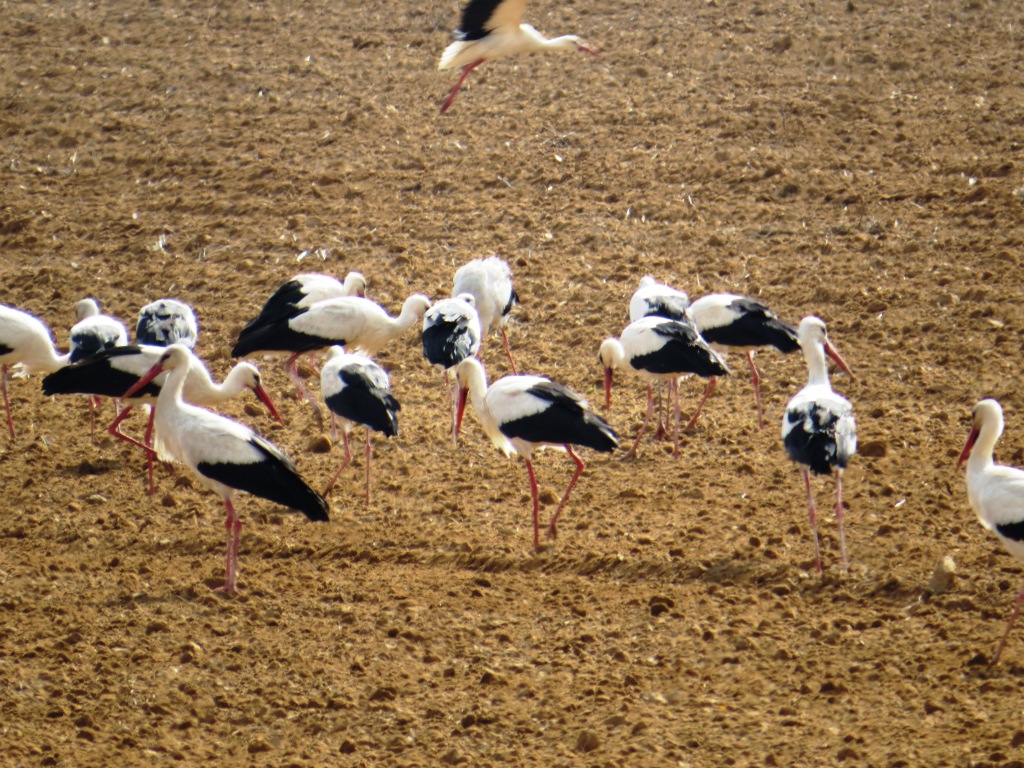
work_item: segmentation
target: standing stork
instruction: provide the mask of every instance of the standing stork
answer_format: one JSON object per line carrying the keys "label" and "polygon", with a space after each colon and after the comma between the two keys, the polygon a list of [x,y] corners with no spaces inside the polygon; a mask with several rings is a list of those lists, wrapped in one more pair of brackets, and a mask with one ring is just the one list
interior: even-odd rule
{"label": "standing stork", "polygon": [[[156,364],[164,351],[163,347],[131,345],[104,350],[75,364],[67,366],[43,379],[43,393],[48,396],[63,394],[84,394],[96,397],[119,398]],[[193,353],[189,358],[184,383],[184,398],[198,405],[212,405],[232,399],[249,389],[264,403],[278,422],[283,421],[263,385],[257,367],[245,362],[237,364],[219,385],[215,383],[206,367]],[[155,405],[165,380],[166,376],[154,380],[135,394],[107,429],[111,435],[147,451],[150,495],[155,491],[151,449],[155,415],[151,410],[143,444],[121,432],[120,425],[136,404]]]}
{"label": "standing stork", "polygon": [[347,274],[343,283],[332,276],[316,273],[307,273],[295,275],[289,280],[281,284],[267,300],[257,316],[248,325],[259,325],[278,320],[321,301],[349,296],[364,296],[367,283],[365,278],[361,273],[353,271]]}
{"label": "standing stork", "polygon": [[[689,322],[688,308],[690,304],[688,295],[682,291],[656,281],[653,276],[648,275],[642,278],[638,288],[631,297],[629,305],[629,314],[630,322],[635,322],[645,317],[653,316],[666,318],[683,322]],[[658,384],[658,424],[654,439],[663,439],[667,436],[662,409],[664,382]]]}
{"label": "standing stork", "polygon": [[808,515],[814,544],[815,568],[821,573],[820,551],[816,508],[810,480],[810,472],[821,475],[834,474],[836,487],[834,508],[839,531],[841,553],[844,573],[848,568],[842,496],[842,473],[856,450],[856,427],[851,403],[831,389],[825,355],[833,359],[843,371],[852,377],[852,372],[828,339],[825,323],[817,317],[809,316],[802,320],[798,329],[798,342],[804,353],[809,373],[808,384],[789,401],[782,423],[782,439],[789,457],[800,465],[807,493]]}
{"label": "standing stork", "polygon": [[577,35],[565,35],[551,39],[545,37],[530,25],[521,23],[527,0],[469,0],[464,9],[455,40],[444,51],[437,67],[442,71],[462,67],[462,73],[441,107],[442,115],[449,109],[469,73],[486,61],[514,55],[543,51],[573,50],[600,57],[601,53]]}
{"label": "standing stork", "polygon": [[[973,407],[973,425],[958,461],[958,469],[966,460],[967,466],[966,482],[970,506],[983,526],[994,533],[1009,553],[1018,561],[1024,561],[1024,470],[994,463],[993,450],[1004,430],[1003,409],[995,399],[983,399]],[[998,662],[1012,628],[1024,602],[1024,588],[1014,600],[1014,607],[1005,631],[998,645],[990,666]]]}
{"label": "standing stork", "polygon": [[508,456],[512,451],[522,456],[528,470],[533,506],[534,547],[539,547],[539,493],[532,462],[534,451],[546,447],[558,447],[566,451],[576,464],[576,469],[548,526],[548,535],[553,539],[557,533],[557,521],[586,464],[573,451],[573,445],[588,447],[601,452],[612,452],[619,446],[618,437],[607,422],[592,412],[584,399],[567,388],[544,377],[529,375],[507,375],[488,387],[485,369],[476,358],[468,358],[458,365],[456,372],[460,393],[456,430],[460,429],[468,394],[472,400],[477,419],[494,445]]}
{"label": "standing stork", "polygon": [[127,330],[121,322],[107,315],[101,314],[99,305],[93,298],[87,298],[75,303],[76,324],[71,327],[69,334],[69,362],[76,363],[103,350],[128,344]]}
{"label": "standing stork", "polygon": [[729,370],[721,356],[706,343],[689,320],[680,321],[654,316],[649,316],[629,324],[618,339],[610,338],[602,342],[599,351],[599,360],[605,371],[606,408],[610,409],[614,369],[627,365],[638,372],[647,383],[647,408],[644,419],[629,455],[635,456],[654,410],[653,383],[657,381],[667,384],[670,402],[674,394],[674,456],[679,456],[679,432],[680,410],[678,383],[681,377],[693,374],[703,377],[727,375]]}
{"label": "standing stork", "polygon": [[20,365],[27,373],[56,371],[69,364],[70,354],[61,355],[55,348],[50,331],[45,324],[33,315],[4,305],[0,305],[0,381],[5,407],[7,424],[11,438],[16,437],[7,390],[8,370],[11,365]]}
{"label": "standing stork", "polygon": [[391,317],[380,305],[364,297],[351,296],[321,301],[288,316],[257,325],[249,324],[241,333],[231,353],[236,358],[255,353],[268,352],[281,352],[290,353],[284,365],[301,395],[310,403],[318,420],[322,423],[322,415],[319,405],[306,388],[298,372],[297,361],[302,354],[338,345],[373,356],[388,343],[418,323],[431,304],[429,299],[420,293],[407,298],[398,317]]}
{"label": "standing stork", "polygon": [[136,344],[163,347],[176,343],[182,343],[191,350],[195,348],[198,338],[199,328],[194,311],[190,306],[178,300],[166,298],[150,303],[140,309],[136,326]]}
{"label": "standing stork", "polygon": [[326,487],[324,495],[328,495],[344,469],[348,466],[352,458],[348,437],[355,425],[363,425],[366,429],[365,459],[366,463],[366,487],[365,494],[367,509],[370,505],[371,485],[371,431],[379,431],[389,438],[398,435],[397,413],[401,405],[392,395],[388,375],[376,362],[363,355],[347,353],[342,347],[336,346],[330,349],[330,357],[321,372],[321,391],[328,409],[340,421],[345,455],[339,468]]}
{"label": "standing stork", "polygon": [[451,375],[451,370],[464,360],[477,354],[481,346],[482,334],[480,319],[475,306],[475,299],[472,294],[462,293],[454,298],[438,300],[424,315],[422,340],[424,355],[430,364],[440,366],[444,372],[444,379],[452,405],[451,423],[453,443],[457,445],[457,436],[455,428],[458,390]]}
{"label": "standing stork", "polygon": [[503,347],[507,355],[512,372],[517,374],[517,369],[511,355],[509,344],[505,327],[512,309],[520,300],[513,286],[511,270],[507,262],[496,255],[483,259],[475,259],[460,267],[454,275],[452,295],[470,294],[474,297],[476,310],[481,324],[481,338],[485,339],[492,329],[497,328],[501,335]]}
{"label": "standing stork", "polygon": [[242,524],[232,503],[237,491],[241,490],[303,513],[311,521],[328,521],[328,505],[326,500],[305,482],[289,459],[276,447],[246,427],[230,419],[183,401],[183,391],[193,355],[183,344],[173,344],[163,351],[157,363],[123,395],[126,399],[143,389],[166,370],[168,374],[157,398],[156,417],[156,451],[162,459],[178,461],[186,465],[202,485],[220,495],[225,505],[227,534],[225,583],[219,590],[232,594],[236,593],[237,562]]}

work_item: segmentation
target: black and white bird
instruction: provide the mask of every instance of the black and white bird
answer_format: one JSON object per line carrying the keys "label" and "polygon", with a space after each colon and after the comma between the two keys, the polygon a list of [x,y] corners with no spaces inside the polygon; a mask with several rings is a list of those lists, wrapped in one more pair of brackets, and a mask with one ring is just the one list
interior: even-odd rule
{"label": "black and white bird", "polygon": [[630,454],[634,457],[654,411],[653,383],[664,382],[668,388],[670,403],[674,394],[674,455],[679,456],[679,431],[680,409],[678,386],[679,378],[693,374],[703,377],[728,375],[729,370],[722,357],[705,342],[689,320],[681,321],[649,315],[627,326],[618,339],[610,338],[603,341],[599,350],[599,360],[605,371],[606,406],[610,409],[614,370],[626,365],[638,372],[647,383],[647,411]]}
{"label": "black and white bird", "polygon": [[453,441],[457,443],[457,436],[455,432],[455,422],[457,403],[457,388],[449,372],[464,360],[478,354],[481,345],[482,335],[481,323],[475,307],[475,299],[472,294],[464,293],[452,298],[439,300],[424,314],[422,339],[424,355],[430,364],[440,366],[444,372],[444,379],[452,405],[452,417],[451,422]]}
{"label": "black and white bird", "polygon": [[375,355],[388,343],[419,323],[430,305],[429,299],[420,293],[407,298],[398,317],[392,317],[378,304],[364,297],[350,296],[322,301],[297,311],[292,315],[256,325],[250,324],[241,333],[231,353],[235,358],[257,353],[274,352],[289,353],[285,366],[300,393],[311,405],[318,419],[323,421],[319,405],[306,388],[298,372],[297,361],[302,354],[327,348],[336,345],[344,346],[349,351]]}
{"label": "black and white bird", "polygon": [[508,456],[512,451],[523,457],[528,471],[533,507],[534,546],[539,548],[539,491],[532,463],[534,452],[545,447],[556,447],[565,450],[576,464],[576,469],[548,526],[548,535],[553,538],[557,535],[557,521],[585,466],[573,449],[573,445],[591,448],[601,452],[613,452],[619,445],[618,437],[606,421],[592,412],[584,399],[564,386],[541,376],[529,375],[508,375],[488,386],[485,368],[476,358],[468,358],[457,366],[456,373],[460,389],[460,400],[457,418],[457,430],[461,427],[467,396],[472,400],[477,419],[494,445]]}
{"label": "black and white bird", "polygon": [[[629,305],[629,322],[635,322],[645,317],[653,316],[688,322],[689,297],[685,292],[658,282],[652,275],[642,277],[638,288],[631,297]],[[662,381],[658,383],[658,424],[654,437],[661,440],[669,434],[664,425],[662,394],[666,384]]]}
{"label": "black and white bird", "polygon": [[[131,388],[158,362],[164,351],[164,347],[129,345],[104,350],[75,364],[60,369],[43,379],[43,393],[48,396],[63,394],[83,394],[96,397],[120,398]],[[214,405],[234,398],[250,389],[267,407],[278,422],[282,419],[263,385],[258,369],[248,362],[236,364],[220,384],[215,383],[206,367],[193,353],[189,357],[184,383],[184,397],[196,405]],[[124,400],[126,406],[108,428],[110,434],[147,451],[150,494],[155,490],[151,452],[154,414],[151,410],[144,439],[142,443],[120,431],[120,426],[135,405],[154,405],[167,377],[163,376],[152,381],[128,400]]]}
{"label": "black and white bird", "polygon": [[513,286],[511,270],[507,262],[496,255],[484,259],[475,259],[460,267],[454,275],[452,296],[467,294],[473,295],[481,327],[481,339],[485,339],[494,328],[498,329],[512,372],[518,373],[511,354],[506,329],[509,316],[515,305],[519,303],[519,297]]}
{"label": "black and white bird", "polygon": [[12,418],[7,386],[10,367],[17,365],[27,373],[56,371],[70,363],[70,354],[61,355],[55,347],[49,328],[40,320],[31,314],[0,304],[0,386],[2,390],[8,427],[11,438],[16,436]]}
{"label": "black and white bird", "polygon": [[279,286],[264,304],[257,317],[250,321],[249,325],[260,325],[287,317],[320,301],[350,296],[364,296],[367,283],[365,278],[361,273],[353,271],[347,274],[343,282],[329,275],[317,273],[305,273],[296,275]]}
{"label": "black and white bird", "polygon": [[688,319],[687,310],[690,305],[689,298],[685,292],[657,282],[653,276],[646,276],[641,279],[638,288],[631,297],[629,305],[629,312],[630,322],[634,322],[648,316],[653,316],[682,321]]}
{"label": "black and white bird", "polygon": [[848,564],[842,496],[842,473],[856,450],[857,442],[855,420],[850,402],[832,390],[829,380],[826,355],[835,361],[840,369],[852,377],[852,372],[828,339],[825,323],[817,317],[810,316],[803,319],[798,328],[798,340],[806,360],[809,373],[808,384],[789,401],[782,423],[782,439],[789,457],[800,465],[807,493],[808,514],[814,544],[815,568],[820,574],[821,568],[816,506],[809,473],[835,475],[835,514],[838,525],[843,569],[848,571]]}
{"label": "black and white bird", "polygon": [[329,358],[321,370],[321,391],[328,409],[340,424],[345,455],[337,471],[323,492],[326,497],[352,458],[348,436],[356,424],[366,427],[365,461],[366,465],[366,506],[370,506],[371,490],[371,431],[381,432],[387,437],[397,436],[399,403],[392,394],[389,377],[382,367],[365,355],[348,353],[340,346],[331,347]]}
{"label": "black and white bird", "polygon": [[[1011,466],[995,464],[992,453],[1004,429],[1004,420],[1001,405],[993,399],[983,399],[973,407],[973,425],[958,461],[958,467],[967,462],[966,482],[970,506],[984,527],[995,534],[1009,553],[1017,560],[1024,562],[1024,470]],[[1017,595],[1009,621],[990,664],[995,665],[999,660],[1011,630],[1024,602],[1024,588]]]}
{"label": "black and white bird", "polygon": [[220,495],[225,505],[227,535],[225,581],[220,591],[236,593],[237,563],[242,523],[234,508],[234,501],[237,491],[243,491],[300,512],[313,521],[328,521],[328,505],[325,499],[305,482],[292,463],[280,450],[245,426],[225,417],[184,401],[183,394],[193,354],[185,345],[175,344],[164,350],[158,361],[124,396],[129,398],[164,372],[168,374],[157,399],[156,414],[156,451],[163,460],[180,462],[188,467],[202,485]]}
{"label": "black and white bird", "polygon": [[[760,347],[771,346],[786,354],[799,350],[797,328],[781,320],[764,304],[748,297],[725,293],[717,293],[704,296],[692,303],[689,308],[692,319],[704,339],[715,349],[723,352],[740,351],[745,353],[750,367],[755,393],[759,425],[763,429],[764,423],[759,373],[754,362],[754,354]],[[703,399],[691,419],[688,428],[695,424],[705,403],[713,391],[717,382],[717,378],[710,378]]]}
{"label": "black and white bird", "polygon": [[198,342],[199,327],[194,311],[190,306],[178,300],[166,298],[152,302],[140,309],[135,330],[136,344],[163,347],[176,343],[182,344],[193,350]]}
{"label": "black and white bird", "polygon": [[441,71],[462,67],[462,73],[441,107],[442,115],[449,109],[469,73],[486,61],[504,57],[540,51],[577,51],[596,56],[602,55],[598,50],[576,35],[566,35],[551,39],[545,37],[530,25],[521,23],[527,0],[470,0],[464,8],[455,40],[443,52],[438,67]]}
{"label": "black and white bird", "polygon": [[86,298],[76,303],[75,307],[76,323],[70,328],[69,341],[70,362],[75,363],[106,349],[127,345],[128,341],[127,331],[123,323],[110,316],[101,313],[99,305],[93,298]]}

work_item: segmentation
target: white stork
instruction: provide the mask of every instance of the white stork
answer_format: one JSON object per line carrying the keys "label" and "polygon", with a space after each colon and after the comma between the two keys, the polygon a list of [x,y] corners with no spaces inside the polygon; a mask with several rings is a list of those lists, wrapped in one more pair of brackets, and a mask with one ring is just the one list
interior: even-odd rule
{"label": "white stork", "polygon": [[[43,393],[48,396],[60,394],[84,394],[96,397],[123,398],[124,393],[131,388],[158,362],[164,351],[163,347],[130,345],[104,350],[86,359],[52,373],[43,380]],[[232,399],[249,389],[264,403],[278,422],[282,420],[269,395],[262,385],[258,368],[247,362],[236,364],[220,385],[215,383],[206,367],[193,353],[189,358],[184,384],[184,395],[189,401],[199,405],[212,405]],[[155,491],[151,448],[155,414],[151,411],[143,444],[121,432],[120,425],[135,405],[143,404],[154,406],[167,376],[153,380],[135,394],[108,428],[110,434],[147,451],[150,494]]]}
{"label": "white stork", "polygon": [[178,300],[166,298],[152,302],[140,309],[136,326],[136,344],[163,347],[176,343],[180,343],[194,350],[198,339],[199,327],[194,311],[190,306]]}
{"label": "white stork", "polygon": [[398,434],[397,414],[401,405],[392,395],[388,374],[375,361],[363,355],[348,353],[341,347],[331,347],[329,358],[321,372],[321,391],[328,409],[340,422],[345,455],[341,464],[323,492],[326,497],[352,458],[348,437],[355,425],[363,425],[366,429],[365,459],[366,463],[366,506],[370,506],[371,486],[371,431],[378,431],[390,438]]}
{"label": "white stork", "polygon": [[107,315],[102,314],[98,303],[93,298],[87,298],[75,303],[76,324],[71,327],[69,334],[70,363],[75,363],[100,351],[114,347],[128,345],[127,331],[123,323]]}
{"label": "white stork", "polygon": [[730,372],[721,356],[705,342],[690,321],[680,321],[654,316],[649,316],[629,324],[618,339],[610,338],[602,342],[599,351],[599,360],[605,372],[606,407],[610,409],[614,369],[627,365],[639,373],[647,383],[647,408],[643,422],[629,455],[635,456],[654,409],[653,382],[664,382],[668,387],[670,400],[675,394],[674,415],[674,455],[679,456],[679,430],[680,410],[678,382],[681,377],[693,374],[703,377],[726,375]]}
{"label": "white stork", "polygon": [[398,317],[392,317],[378,304],[364,297],[350,296],[321,301],[287,316],[256,325],[250,323],[241,333],[231,353],[236,358],[255,353],[272,352],[289,353],[285,366],[301,394],[310,403],[319,422],[323,422],[319,405],[306,388],[298,372],[297,361],[302,354],[338,345],[343,346],[350,351],[374,355],[388,343],[418,323],[431,304],[429,299],[420,293],[407,298]]}
{"label": "white stork", "polygon": [[0,389],[2,389],[8,428],[12,439],[16,436],[12,418],[7,388],[9,366],[20,365],[27,373],[56,371],[67,365],[70,359],[70,354],[61,355],[55,348],[50,331],[42,321],[31,314],[0,304]]}
{"label": "white stork", "polygon": [[782,439],[789,457],[800,465],[807,493],[808,515],[813,538],[816,570],[821,573],[820,548],[817,526],[817,514],[809,474],[835,474],[835,515],[838,523],[843,569],[848,570],[842,495],[842,473],[856,450],[856,427],[851,403],[831,389],[825,355],[832,358],[842,370],[852,377],[852,372],[828,339],[824,322],[811,315],[802,320],[798,329],[798,339],[806,360],[809,372],[808,384],[789,401],[782,423]]}
{"label": "white stork", "polygon": [[457,401],[457,388],[449,372],[465,359],[477,355],[481,346],[482,334],[480,319],[476,309],[474,295],[467,293],[462,293],[451,299],[442,299],[434,303],[424,316],[422,339],[424,355],[428,362],[441,367],[444,372],[444,379],[452,405],[451,423],[453,443],[458,444],[455,428]]}
{"label": "white stork", "polygon": [[518,373],[512,357],[505,328],[511,311],[520,300],[513,286],[511,270],[507,262],[496,255],[483,259],[475,259],[460,267],[454,275],[452,295],[470,294],[474,297],[476,310],[481,324],[481,338],[485,339],[495,327],[499,330],[512,372]]}
{"label": "white stork", "polygon": [[225,505],[227,537],[225,583],[219,590],[232,594],[236,592],[237,562],[242,524],[232,504],[237,491],[241,490],[303,513],[311,521],[328,521],[328,502],[301,478],[295,467],[281,451],[246,427],[232,420],[183,401],[183,391],[193,355],[185,345],[175,344],[164,350],[156,364],[123,395],[126,399],[143,389],[165,370],[169,373],[157,399],[156,416],[156,451],[163,460],[182,462],[189,468],[201,484],[220,495]]}
{"label": "white stork", "polygon": [[[799,349],[797,328],[781,320],[764,304],[748,297],[725,293],[717,293],[704,296],[690,304],[689,312],[699,332],[712,347],[720,351],[727,352],[732,350],[745,352],[752,375],[757,407],[759,426],[763,429],[764,423],[760,384],[760,376],[754,362],[755,351],[760,347],[771,346],[786,354]],[[692,427],[696,422],[704,405],[717,384],[717,378],[710,378],[701,402],[687,427]]]}
{"label": "white stork", "polygon": [[307,308],[316,303],[330,299],[352,296],[364,296],[367,282],[361,273],[353,271],[347,274],[343,283],[332,276],[318,273],[306,273],[296,275],[279,286],[267,300],[257,316],[248,324],[256,326],[288,316],[298,310]]}
{"label": "white stork", "polygon": [[460,389],[460,398],[456,430],[460,429],[468,393],[477,418],[492,443],[507,455],[514,452],[522,456],[528,470],[533,506],[534,547],[539,547],[539,493],[532,462],[534,451],[546,447],[558,447],[564,449],[576,464],[576,469],[548,527],[548,536],[556,537],[558,518],[584,468],[584,463],[573,450],[572,445],[588,447],[601,452],[612,452],[619,446],[618,438],[608,423],[592,412],[584,399],[567,388],[544,377],[529,375],[507,375],[488,387],[485,369],[476,358],[468,358],[457,366],[456,373]]}
{"label": "white stork", "polygon": [[438,65],[440,71],[462,67],[462,73],[441,107],[442,114],[448,110],[469,73],[488,60],[538,51],[572,50],[596,56],[602,55],[598,50],[576,35],[566,35],[551,39],[545,37],[530,25],[521,23],[527,0],[469,0],[464,9],[456,38],[444,51]]}
{"label": "white stork", "polygon": [[[993,450],[1005,427],[1001,405],[993,399],[983,399],[973,407],[973,425],[958,462],[958,467],[967,461],[966,481],[970,506],[983,526],[995,534],[1009,553],[1018,561],[1024,561],[1024,470],[994,463]],[[1024,588],[1015,598],[1013,611],[990,665],[994,665],[998,662],[1011,630],[1024,602]]]}

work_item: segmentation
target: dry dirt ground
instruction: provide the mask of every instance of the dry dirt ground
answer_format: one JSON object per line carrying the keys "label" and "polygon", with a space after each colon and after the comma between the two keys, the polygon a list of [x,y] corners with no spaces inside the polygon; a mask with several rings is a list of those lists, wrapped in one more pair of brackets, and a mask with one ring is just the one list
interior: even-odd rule
{"label": "dry dirt ground", "polygon": [[[394,312],[410,292],[447,296],[455,266],[495,252],[510,260],[522,301],[509,335],[522,369],[551,375],[600,403],[597,343],[626,325],[626,299],[647,272],[690,292],[733,291],[758,296],[789,320],[819,313],[858,378],[833,377],[856,407],[862,448],[846,476],[852,572],[839,573],[834,521],[823,521],[825,576],[814,576],[801,481],[780,447],[781,410],[806,377],[800,356],[761,355],[769,428],[756,429],[751,386],[741,357],[675,460],[662,443],[635,460],[591,454],[556,543],[533,552],[525,469],[487,444],[471,415],[459,450],[448,445],[444,390],[411,332],[381,355],[402,405],[400,438],[376,442],[374,503],[363,508],[361,457],[334,491],[330,524],[314,525],[265,501],[245,497],[238,597],[211,593],[223,573],[223,508],[176,467],[161,467],[157,496],[146,496],[142,453],[91,433],[84,401],[42,397],[37,376],[11,384],[18,437],[0,439],[0,764],[24,766],[196,765],[881,766],[1022,766],[1024,627],[1015,632],[999,667],[986,669],[1024,573],[972,516],[955,459],[967,434],[969,406],[983,395],[1001,399],[1009,424],[998,458],[1024,461],[1022,246],[1024,239],[1024,5],[981,0],[905,3],[884,0],[532,1],[528,19],[546,33],[580,32],[608,54],[601,59],[565,54],[490,63],[474,73],[448,116],[436,112],[455,75],[434,69],[459,15],[454,1],[229,2],[0,2],[0,301],[42,316],[65,347],[75,300],[91,294],[124,320],[153,298],[179,296],[197,307],[203,330],[198,352],[223,376],[235,335],[276,285],[298,271],[365,272],[371,296]],[[341,457],[309,449],[318,432],[276,361],[258,361],[288,424],[276,425],[248,399],[224,407],[288,450],[314,485],[323,486]],[[644,400],[638,380],[624,377],[610,420],[626,439],[638,428]],[[548,513],[569,476],[569,459],[550,451],[537,463]],[[953,588],[933,597],[924,590],[937,561],[948,554],[958,565]],[[496,339],[485,352],[493,376],[507,372]],[[682,387],[690,409],[702,384]],[[826,510],[832,483],[819,483]]]}

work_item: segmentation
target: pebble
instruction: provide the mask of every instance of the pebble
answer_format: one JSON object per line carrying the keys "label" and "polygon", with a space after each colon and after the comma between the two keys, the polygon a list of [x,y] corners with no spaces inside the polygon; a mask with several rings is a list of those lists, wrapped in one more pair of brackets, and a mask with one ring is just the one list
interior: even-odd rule
{"label": "pebble", "polygon": [[579,733],[576,743],[576,750],[580,752],[590,752],[595,750],[600,747],[601,743],[600,738],[596,732],[589,730],[584,730]]}
{"label": "pebble", "polygon": [[307,450],[313,453],[318,453],[322,454],[331,452],[332,442],[329,436],[325,434],[321,434],[311,438],[307,446]]}
{"label": "pebble", "polygon": [[944,594],[951,589],[955,580],[956,566],[952,556],[944,556],[937,564],[930,578],[926,589],[929,594],[934,595],[939,595]]}

